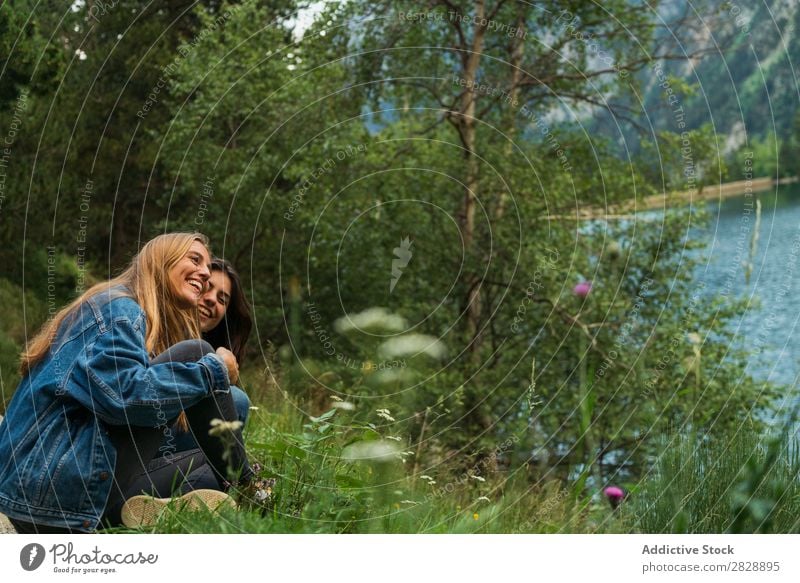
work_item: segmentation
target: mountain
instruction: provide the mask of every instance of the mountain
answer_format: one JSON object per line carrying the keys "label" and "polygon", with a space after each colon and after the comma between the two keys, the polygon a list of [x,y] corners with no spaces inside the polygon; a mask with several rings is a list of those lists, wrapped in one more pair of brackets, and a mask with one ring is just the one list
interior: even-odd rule
{"label": "mountain", "polygon": [[[753,2],[718,2],[712,16],[697,14],[696,9],[698,3],[685,0],[676,0],[664,5],[660,17],[670,23],[682,15],[686,15],[692,31],[690,43],[677,44],[668,30],[660,38],[659,48],[669,47],[669,52],[685,55],[702,46],[711,47],[711,51],[700,58],[683,58],[663,62],[663,72],[669,76],[670,87],[677,91],[685,83],[692,87],[691,94],[678,94],[685,118],[686,129],[695,129],[709,123],[720,140],[724,153],[729,153],[756,139],[763,140],[773,132],[783,142],[792,136],[794,118],[800,102],[800,40],[797,33],[800,22],[800,2],[796,0],[760,0]],[[642,84],[644,107],[639,106],[638,123],[645,127],[651,125],[658,130],[680,131],[673,108],[668,105],[664,87],[664,77],[657,75],[654,66],[649,66],[638,76]],[[630,129],[624,137],[628,147],[636,151],[641,134]],[[606,130],[612,130],[612,120],[607,117],[598,122]]]}

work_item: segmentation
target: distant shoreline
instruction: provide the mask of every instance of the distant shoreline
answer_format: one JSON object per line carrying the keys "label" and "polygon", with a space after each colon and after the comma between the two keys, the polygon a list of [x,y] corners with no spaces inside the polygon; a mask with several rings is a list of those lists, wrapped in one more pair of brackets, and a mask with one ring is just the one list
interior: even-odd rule
{"label": "distant shoreline", "polygon": [[679,205],[693,204],[701,202],[716,201],[748,193],[763,192],[779,185],[796,183],[800,178],[796,177],[791,177],[776,179],[769,177],[751,179],[704,186],[701,191],[693,190],[659,194],[646,197],[638,201],[633,201],[618,205],[612,205],[605,209],[593,207],[578,208],[576,214],[566,215],[548,215],[545,220],[557,220],[570,219],[574,220],[593,219],[630,219],[635,217],[638,212],[662,209]]}

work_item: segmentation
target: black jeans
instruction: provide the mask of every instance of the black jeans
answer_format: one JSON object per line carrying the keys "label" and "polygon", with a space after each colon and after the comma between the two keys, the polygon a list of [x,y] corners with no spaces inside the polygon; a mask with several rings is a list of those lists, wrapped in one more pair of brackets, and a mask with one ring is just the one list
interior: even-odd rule
{"label": "black jeans", "polygon": [[[99,528],[105,528],[119,525],[121,508],[127,498],[138,494],[145,493],[161,498],[169,497],[177,493],[182,494],[192,490],[203,489],[221,489],[219,483],[200,448],[179,452],[172,457],[157,457],[147,464],[146,470],[135,475],[123,494],[119,495],[119,488],[116,482]],[[32,523],[9,519],[17,532],[21,534],[79,534],[79,531],[72,531],[67,528]]]}
{"label": "black jeans", "polygon": [[[116,449],[117,457],[112,488],[101,523],[101,528],[121,525],[120,512],[125,501],[132,496],[145,493],[160,497],[168,497],[175,493],[204,488],[226,490],[229,468],[241,483],[249,481],[253,473],[247,461],[241,430],[235,431],[228,461],[222,459],[227,447],[220,438],[208,434],[211,420],[217,418],[226,421],[238,421],[238,416],[231,393],[214,393],[185,410],[189,425],[199,448],[173,455],[159,456],[159,449],[167,433],[173,430],[174,419],[161,427],[116,426],[108,425],[109,435]],[[206,354],[215,352],[209,343],[201,340],[189,340],[174,345],[153,360],[152,364],[168,362],[195,362]],[[69,529],[11,520],[18,533],[70,533]]]}

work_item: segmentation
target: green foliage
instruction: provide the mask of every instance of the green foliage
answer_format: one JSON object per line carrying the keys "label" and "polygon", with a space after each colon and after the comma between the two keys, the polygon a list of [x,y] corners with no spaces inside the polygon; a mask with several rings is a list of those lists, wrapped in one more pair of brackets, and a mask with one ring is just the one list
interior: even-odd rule
{"label": "green foliage", "polygon": [[[707,123],[696,129],[680,132],[665,131],[659,133],[657,141],[642,143],[642,155],[637,158],[637,164],[651,184],[662,185],[665,192],[698,189],[701,193],[704,186],[724,183],[728,177],[728,166],[722,152],[724,144],[720,143],[721,136],[714,130],[713,124]],[[756,172],[754,176],[764,176]]]}
{"label": "green foliage", "polygon": [[30,276],[25,289],[5,278],[0,278],[0,302],[4,307],[4,314],[0,322],[0,414],[4,411],[19,381],[18,371],[19,363],[19,356],[28,340],[34,335],[49,316],[53,314],[72,298],[78,274],[78,269],[71,257],[56,252],[48,253],[43,250],[34,255],[34,261],[29,267]]}
{"label": "green foliage", "polygon": [[0,7],[0,65],[3,81],[0,85],[0,105],[6,111],[22,92],[32,91],[37,94],[48,93],[48,84],[54,82],[59,76],[64,65],[64,56],[55,45],[48,42],[37,19],[30,22],[29,17],[39,8],[39,16],[47,9],[53,10],[52,2],[36,3],[26,0],[4,4]]}
{"label": "green foliage", "polygon": [[766,439],[758,438],[745,428],[726,434],[724,438],[708,437],[693,440],[677,435],[664,443],[662,452],[655,461],[654,468],[631,491],[632,504],[625,506],[623,515],[634,522],[638,531],[650,533],[796,533],[800,528],[798,521],[800,490],[796,479],[800,464],[797,454],[797,441],[786,430]]}
{"label": "green foliage", "polygon": [[750,178],[763,177],[777,178],[797,174],[793,170],[792,152],[789,146],[783,141],[778,139],[773,131],[761,137],[754,137],[749,143],[742,146],[731,155],[731,166],[738,169],[738,174],[731,177],[737,180],[743,180],[747,178],[744,174],[749,171]]}
{"label": "green foliage", "polygon": [[800,110],[793,117],[791,125],[791,132],[786,137],[780,145],[780,174],[790,176],[800,176]]}
{"label": "green foliage", "polygon": [[[257,317],[266,330],[279,331],[283,322],[281,303],[288,277],[305,271],[309,247],[313,263],[328,261],[329,241],[338,224],[318,223],[316,212],[346,184],[362,173],[363,149],[369,133],[357,122],[358,104],[343,87],[347,81],[342,63],[325,61],[337,45],[322,38],[295,44],[285,23],[259,2],[235,7],[223,26],[210,28],[176,65],[167,103],[174,112],[169,125],[152,130],[153,139],[163,143],[160,162],[174,187],[167,195],[174,210],[163,224],[165,228],[199,229],[212,235],[214,252],[248,268],[241,270],[257,312]],[[345,216],[357,203],[347,198],[333,215]],[[319,239],[309,242],[309,232],[317,226]],[[201,23],[214,16],[199,10]]]}

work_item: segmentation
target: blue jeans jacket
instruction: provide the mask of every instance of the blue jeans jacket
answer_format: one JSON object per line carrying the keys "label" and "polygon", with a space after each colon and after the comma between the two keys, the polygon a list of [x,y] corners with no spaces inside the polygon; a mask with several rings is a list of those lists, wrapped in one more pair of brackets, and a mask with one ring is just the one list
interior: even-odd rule
{"label": "blue jeans jacket", "polygon": [[150,365],[145,343],[146,317],[141,307],[120,288],[93,296],[66,318],[58,330],[48,356],[37,364],[21,381],[0,424],[0,512],[17,520],[57,526],[66,526],[76,531],[91,531],[96,528],[105,509],[112,484],[117,454],[105,428],[109,425],[160,427],[173,420],[183,409],[196,403],[214,391],[230,391],[226,367],[219,357],[211,353],[192,363],[174,362]]}

